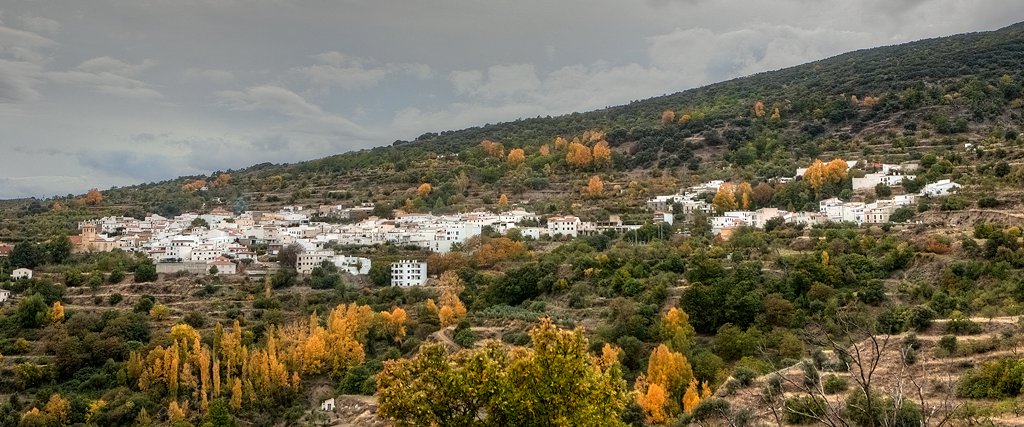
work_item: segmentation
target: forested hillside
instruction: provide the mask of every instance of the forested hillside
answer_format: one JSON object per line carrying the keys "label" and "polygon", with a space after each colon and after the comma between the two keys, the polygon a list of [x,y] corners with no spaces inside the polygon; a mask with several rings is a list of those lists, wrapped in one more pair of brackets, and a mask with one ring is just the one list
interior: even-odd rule
{"label": "forested hillside", "polygon": [[[0,313],[0,425],[341,425],[374,409],[381,423],[400,425],[973,425],[1024,425],[1021,414],[1024,281],[1024,198],[1024,23],[1002,29],[853,52],[828,59],[601,110],[426,134],[388,146],[287,165],[273,164],[47,199],[0,201],[0,242],[15,244],[9,257],[0,257],[0,284],[14,293]],[[576,215],[590,222],[617,215],[638,229],[568,238],[534,238],[491,230],[446,254],[392,244],[337,248],[384,266],[401,259],[426,259],[433,279],[426,287],[392,288],[382,266],[358,278],[324,265],[305,276],[294,272],[295,258],[252,245],[260,263],[275,266],[267,276],[158,274],[148,257],[127,252],[71,253],[68,236],[78,234],[78,222],[111,214],[138,217],[212,211],[270,211],[292,204],[315,210],[321,205],[356,206],[372,202],[375,216],[521,208],[544,215]],[[716,236],[707,214],[671,210],[672,224],[652,222],[645,201],[711,180],[725,180],[727,190],[705,196],[718,213],[739,208],[818,212],[821,201],[832,198],[868,202],[911,193],[945,178],[964,186],[952,196],[922,197],[882,224],[831,222],[812,226],[776,221]],[[854,191],[853,181],[881,164],[916,164],[916,179]],[[368,395],[352,412],[319,410],[322,400],[342,395]],[[34,268],[33,279],[8,280],[13,267]],[[792,181],[798,167],[811,173]]]}

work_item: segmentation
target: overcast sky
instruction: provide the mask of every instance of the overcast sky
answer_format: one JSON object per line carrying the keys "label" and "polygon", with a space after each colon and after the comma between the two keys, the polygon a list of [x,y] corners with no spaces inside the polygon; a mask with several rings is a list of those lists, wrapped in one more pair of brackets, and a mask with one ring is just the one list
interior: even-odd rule
{"label": "overcast sky", "polygon": [[529,117],[589,110],[678,91],[747,74],[795,65],[852,50],[965,32],[993,30],[1024,19],[1024,2],[1017,0],[968,1],[958,0],[519,0],[515,1],[443,0],[417,1],[371,0],[300,1],[296,0],[10,0],[0,6],[0,198],[58,195],[243,167],[262,162],[293,162],[414,138],[420,134]]}

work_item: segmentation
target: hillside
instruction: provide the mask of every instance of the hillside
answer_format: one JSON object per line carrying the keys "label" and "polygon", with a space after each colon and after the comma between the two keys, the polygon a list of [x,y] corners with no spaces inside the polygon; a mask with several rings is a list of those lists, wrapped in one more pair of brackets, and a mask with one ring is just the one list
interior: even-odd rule
{"label": "hillside", "polygon": [[[575,425],[737,425],[780,424],[858,425],[1021,424],[1024,361],[1018,356],[1020,315],[1024,309],[1024,137],[1024,23],[996,31],[960,35],[862,51],[597,111],[426,134],[393,145],[293,164],[272,164],[52,199],[0,201],[0,242],[15,244],[9,257],[0,257],[0,287],[13,293],[0,315],[0,425],[58,422],[112,425],[293,425],[305,422],[355,426],[379,416],[402,425],[526,425],[530,422]],[[140,251],[70,251],[79,222],[113,214],[143,219],[154,212],[169,218],[184,237],[229,236],[253,258],[234,262],[243,274],[158,273],[152,259]],[[321,205],[357,206],[372,203],[381,236],[393,230],[401,213],[442,214],[521,208],[539,215],[503,232],[490,226],[443,254],[408,242],[350,243],[346,238],[357,219],[312,215],[310,227],[254,217],[286,217],[285,205],[316,212]],[[368,276],[352,276],[324,263],[310,274],[297,273],[294,245],[271,249],[270,239],[231,233],[243,228],[280,230],[294,241],[314,231],[330,239],[320,245],[373,261]],[[725,212],[786,211],[818,219],[843,200],[861,209],[900,197],[910,201],[875,222],[843,213],[810,223],[778,216],[762,223],[719,222]],[[665,207],[672,222],[654,222],[647,201],[721,179],[716,189],[684,200],[710,210],[687,210],[679,200]],[[426,286],[389,287],[392,261],[425,258],[431,279]],[[858,188],[853,182],[880,169],[913,165],[916,178]],[[539,232],[563,214],[606,227],[574,236]],[[946,180],[963,185],[951,194],[923,194],[924,186]],[[180,213],[216,211],[226,219],[220,225]],[[32,279],[10,280],[13,267],[33,268]],[[340,401],[337,409],[316,409],[332,395]]]}

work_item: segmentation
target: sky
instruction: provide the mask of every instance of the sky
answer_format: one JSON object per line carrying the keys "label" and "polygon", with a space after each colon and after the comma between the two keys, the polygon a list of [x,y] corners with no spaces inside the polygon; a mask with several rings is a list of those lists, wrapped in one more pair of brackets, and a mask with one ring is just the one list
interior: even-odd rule
{"label": "sky", "polygon": [[452,0],[410,1],[378,0],[10,0],[0,3],[0,199],[64,195],[244,167],[263,162],[295,162],[412,139],[422,133],[601,108],[833,56],[848,51],[967,32],[993,30],[1024,20],[1024,3],[1019,0],[528,0],[506,1]]}

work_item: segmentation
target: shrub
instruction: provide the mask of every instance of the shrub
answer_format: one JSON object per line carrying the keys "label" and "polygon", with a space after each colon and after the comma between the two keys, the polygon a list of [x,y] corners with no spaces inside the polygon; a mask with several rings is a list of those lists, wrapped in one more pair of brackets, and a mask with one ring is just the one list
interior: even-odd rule
{"label": "shrub", "polygon": [[1024,385],[1024,362],[1008,358],[1000,360],[989,362],[968,371],[961,378],[957,387],[957,396],[967,398],[999,399],[1019,396]]}
{"label": "shrub", "polygon": [[871,392],[872,404],[870,410],[867,404],[867,395],[862,391],[858,391],[848,398],[846,404],[846,414],[848,419],[858,426],[878,426],[885,425],[897,427],[914,427],[922,425],[922,413],[919,406],[908,400],[904,400],[898,408],[892,398]]}
{"label": "shrub", "polygon": [[847,379],[830,373],[825,379],[823,386],[823,391],[827,394],[835,394],[844,392],[849,388],[849,384]]}
{"label": "shrub", "polygon": [[109,305],[113,306],[116,305],[123,300],[123,298],[122,294],[118,293],[114,293],[110,295],[109,294],[108,301]]}
{"label": "shrub", "polygon": [[815,365],[809,361],[805,361],[801,363],[801,367],[803,372],[803,384],[807,387],[813,388],[817,386],[820,380],[820,375]]}
{"label": "shrub", "polygon": [[957,348],[957,337],[953,335],[944,335],[938,342],[938,347],[946,352],[946,353],[951,355],[955,353]]}
{"label": "shrub", "polygon": [[947,334],[964,335],[971,335],[981,333],[982,331],[981,325],[965,317],[955,316],[947,323],[946,330]]}
{"label": "shrub", "polygon": [[784,418],[787,423],[792,424],[807,424],[816,423],[825,413],[828,404],[822,398],[814,396],[801,396],[799,397],[793,397],[786,400],[784,406]]}
{"label": "shrub", "polygon": [[734,371],[732,376],[738,381],[739,385],[745,387],[750,386],[757,377],[757,373],[753,370],[747,367],[740,366]]}

